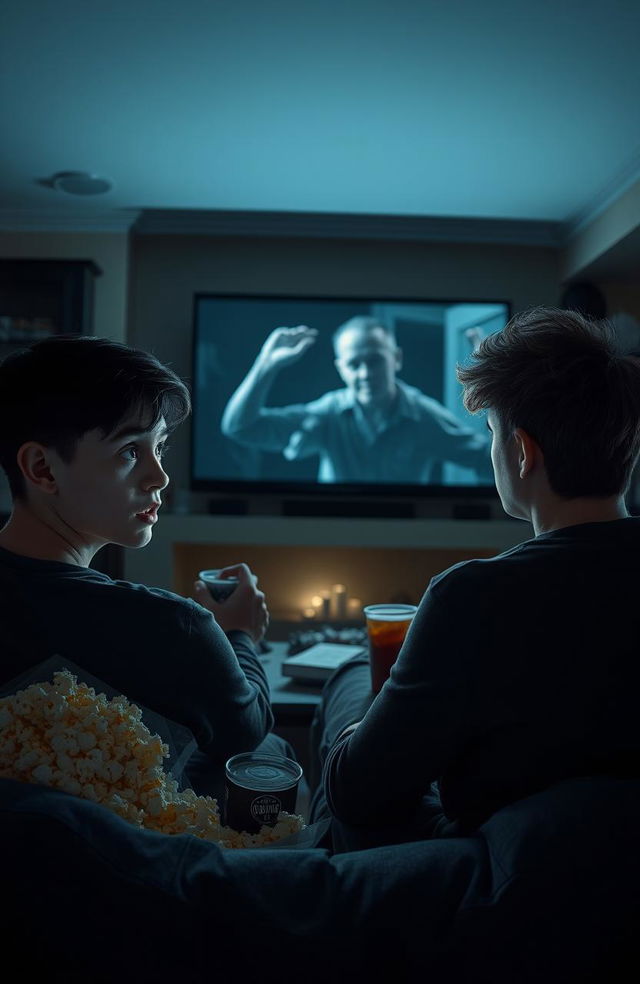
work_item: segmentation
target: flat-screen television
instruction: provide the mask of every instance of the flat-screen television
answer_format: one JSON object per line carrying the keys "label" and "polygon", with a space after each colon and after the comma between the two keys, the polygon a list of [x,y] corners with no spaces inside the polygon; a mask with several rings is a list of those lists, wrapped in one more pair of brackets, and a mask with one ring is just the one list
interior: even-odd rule
{"label": "flat-screen television", "polygon": [[193,300],[193,398],[191,487],[201,491],[302,495],[440,496],[495,495],[485,418],[465,412],[455,365],[467,361],[479,339],[504,327],[511,313],[507,301],[484,301],[362,297],[270,296],[198,293]]}

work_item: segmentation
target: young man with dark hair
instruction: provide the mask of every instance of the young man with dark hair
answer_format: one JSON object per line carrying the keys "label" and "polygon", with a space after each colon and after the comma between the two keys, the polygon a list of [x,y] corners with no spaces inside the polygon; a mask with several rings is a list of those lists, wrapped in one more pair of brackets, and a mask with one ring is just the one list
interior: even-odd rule
{"label": "young man with dark hair", "polygon": [[[468,366],[457,371],[470,412],[487,411],[497,491],[507,514],[532,522],[534,537],[495,557],[459,563],[431,580],[389,679],[375,700],[368,692],[368,666],[360,660],[327,683],[318,724],[324,724],[324,793],[340,839],[349,847],[471,832],[500,808],[566,778],[593,775],[640,776],[640,729],[638,725],[640,610],[637,599],[640,519],[628,517],[624,498],[640,446],[640,361],[617,354],[609,329],[572,312],[540,308],[514,317],[504,330],[483,340]],[[323,801],[317,793],[314,813],[321,816]]]}
{"label": "young man with dark hair", "polygon": [[[190,396],[182,380],[150,354],[100,338],[59,335],[6,358],[0,366],[0,462],[8,477],[13,498],[13,512],[0,534],[0,685],[54,654],[70,660],[131,699],[191,729],[199,748],[187,771],[196,791],[220,796],[225,758],[263,743],[273,723],[267,679],[256,650],[269,621],[263,593],[256,588],[257,579],[243,563],[234,568],[240,583],[228,601],[216,604],[199,581],[196,587],[199,604],[164,590],[113,579],[89,567],[96,552],[108,542],[138,549],[150,541],[168,479],[162,460],[168,436],[190,411]],[[269,735],[272,751],[280,740]]]}

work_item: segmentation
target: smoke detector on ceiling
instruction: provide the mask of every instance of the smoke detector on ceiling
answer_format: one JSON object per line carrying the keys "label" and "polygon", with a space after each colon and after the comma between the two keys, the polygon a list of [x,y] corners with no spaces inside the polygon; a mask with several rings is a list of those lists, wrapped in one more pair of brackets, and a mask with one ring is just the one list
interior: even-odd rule
{"label": "smoke detector on ceiling", "polygon": [[51,186],[57,190],[73,195],[86,196],[104,194],[112,189],[113,183],[109,179],[83,171],[68,171],[55,174],[51,179]]}

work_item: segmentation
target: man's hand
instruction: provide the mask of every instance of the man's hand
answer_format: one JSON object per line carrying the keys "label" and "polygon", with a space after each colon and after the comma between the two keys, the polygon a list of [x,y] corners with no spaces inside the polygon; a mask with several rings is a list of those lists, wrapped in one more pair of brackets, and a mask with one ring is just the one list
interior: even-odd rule
{"label": "man's hand", "polygon": [[279,327],[272,331],[264,343],[259,355],[259,362],[262,368],[279,370],[298,361],[315,342],[318,334],[317,329],[302,325],[293,328]]}
{"label": "man's hand", "polygon": [[228,598],[221,602],[215,602],[205,584],[200,580],[196,580],[194,584],[195,600],[214,614],[217,622],[225,632],[236,630],[244,631],[257,643],[263,638],[269,623],[269,615],[264,593],[257,589],[257,576],[253,574],[246,564],[243,563],[223,568],[220,573],[220,577],[233,576],[238,577],[238,586]]}
{"label": "man's hand", "polygon": [[317,330],[303,325],[292,328],[280,327],[275,329],[268,336],[249,371],[229,400],[221,418],[221,431],[227,437],[243,441],[243,437],[259,419],[269,390],[280,370],[297,362],[315,342],[318,334]]}

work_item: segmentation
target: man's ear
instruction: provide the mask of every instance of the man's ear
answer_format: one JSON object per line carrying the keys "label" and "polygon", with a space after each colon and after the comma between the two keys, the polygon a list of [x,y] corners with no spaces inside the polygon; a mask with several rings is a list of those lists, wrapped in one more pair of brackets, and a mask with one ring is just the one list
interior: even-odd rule
{"label": "man's ear", "polygon": [[542,452],[538,444],[526,431],[521,428],[517,428],[513,433],[513,438],[516,444],[517,460],[519,477],[523,478],[527,477],[536,465],[543,463],[543,457]]}
{"label": "man's ear", "polygon": [[59,489],[51,468],[50,450],[37,442],[27,442],[19,448],[17,455],[17,463],[28,485],[32,486],[47,494],[54,494]]}

